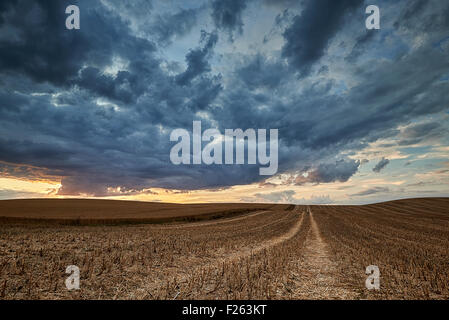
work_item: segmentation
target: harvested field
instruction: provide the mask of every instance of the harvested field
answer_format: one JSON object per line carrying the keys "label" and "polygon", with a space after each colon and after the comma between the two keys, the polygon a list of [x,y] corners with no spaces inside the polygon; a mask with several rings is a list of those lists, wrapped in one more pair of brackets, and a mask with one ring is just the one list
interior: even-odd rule
{"label": "harvested field", "polygon": [[90,200],[76,199],[59,200],[55,199],[30,199],[28,200],[6,200],[0,201],[0,222],[41,222],[58,224],[81,225],[116,224],[159,223],[163,223],[208,220],[235,216],[272,207],[274,205],[230,204],[217,204],[213,205],[197,204],[191,205],[156,203],[129,201]]}
{"label": "harvested field", "polygon": [[[40,207],[39,200],[15,201],[0,201],[0,260],[0,299],[351,299],[449,299],[449,199],[443,198],[406,200],[363,206],[240,205],[235,204],[182,206],[178,205],[86,200],[45,200]],[[80,290],[67,290],[64,282],[67,277],[65,270],[68,265],[77,265],[80,269],[81,281]],[[380,290],[367,290],[365,269],[370,264],[380,268]],[[116,221],[108,224],[107,219]]]}
{"label": "harvested field", "polygon": [[[358,292],[361,298],[400,299],[449,299],[449,199],[413,199],[363,206],[326,207],[322,206],[314,207],[314,216],[320,228],[323,238],[329,245],[334,261],[338,262],[340,280],[348,289]],[[381,273],[381,289],[377,292],[364,290],[360,285],[367,276],[362,272],[367,265],[377,265]]]}

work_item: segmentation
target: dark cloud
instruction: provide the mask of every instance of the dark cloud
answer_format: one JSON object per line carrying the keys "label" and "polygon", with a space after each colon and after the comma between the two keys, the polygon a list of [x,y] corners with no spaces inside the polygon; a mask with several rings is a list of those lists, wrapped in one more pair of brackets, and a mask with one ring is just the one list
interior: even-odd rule
{"label": "dark cloud", "polygon": [[449,27],[449,3],[444,1],[438,1],[434,0],[430,1],[426,0],[412,0],[407,2],[407,4],[404,9],[399,15],[394,25],[397,28],[415,34],[419,34],[423,32],[436,33],[442,32],[446,34]]}
{"label": "dark cloud", "polygon": [[389,188],[383,187],[373,187],[375,188],[370,188],[360,192],[352,194],[349,195],[351,196],[358,197],[371,195],[379,193],[386,193],[390,192]]}
{"label": "dark cloud", "polygon": [[[429,23],[429,32],[423,33],[421,24],[405,23],[392,31],[397,38],[405,34],[403,42],[412,42],[415,31],[425,35],[420,46],[410,46],[404,55],[366,57],[363,49],[355,49],[357,57],[353,63],[334,55],[319,74],[307,77],[307,71],[325,55],[329,41],[339,34],[347,35],[343,20],[358,8],[358,2],[305,1],[301,16],[297,16],[284,34],[286,42],[281,56],[277,51],[248,53],[218,52],[222,47],[217,45],[218,34],[205,30],[202,42],[176,48],[176,59],[166,57],[167,42],[188,31],[194,20],[187,17],[164,36],[159,30],[147,37],[132,29],[150,13],[155,18],[154,6],[141,7],[125,2],[69,1],[82,6],[81,31],[67,31],[64,22],[66,1],[1,1],[0,15],[0,161],[22,165],[21,169],[5,168],[2,175],[39,179],[48,176],[63,178],[60,194],[84,194],[107,195],[119,187],[126,192],[137,192],[159,187],[185,190],[219,188],[263,181],[257,166],[174,166],[169,160],[171,129],[182,128],[191,131],[192,121],[202,119],[204,130],[215,126],[221,131],[228,128],[279,129],[279,172],[301,177],[291,183],[324,183],[347,180],[359,170],[360,162],[346,158],[379,139],[395,138],[404,143],[446,135],[441,122],[410,125],[419,119],[448,112],[447,82],[441,81],[443,75],[449,74],[448,49],[433,46],[442,31],[445,5],[432,1],[425,5],[423,21],[431,14],[440,27]],[[231,10],[233,2],[224,2],[218,6],[220,29],[236,34],[243,25],[246,2],[238,4],[237,10]],[[364,42],[390,49],[389,43],[376,36]],[[169,15],[161,14],[161,25],[173,23]],[[402,1],[396,8],[401,17],[407,7]],[[337,64],[345,73],[334,79]],[[406,124],[408,128],[401,132],[397,128]],[[227,18],[225,12],[232,12],[233,18]],[[174,14],[185,12],[175,7]],[[298,81],[297,70],[304,74]],[[182,68],[183,56],[188,66]],[[346,88],[341,82],[351,82]]]}
{"label": "dark cloud", "polygon": [[348,62],[353,63],[357,60],[357,58],[365,53],[367,49],[368,45],[375,37],[375,36],[379,34],[376,30],[366,30],[364,33],[356,38],[355,43],[349,55],[345,58]]}
{"label": "dark cloud", "polygon": [[363,4],[364,0],[350,0],[344,1],[322,0],[309,0],[304,2],[304,7],[302,13],[294,18],[292,25],[285,30],[284,37],[286,42],[282,50],[283,56],[287,58],[293,67],[295,67],[304,77],[308,74],[315,63],[325,54],[329,41],[333,38],[344,23],[346,15],[353,12]]}
{"label": "dark cloud", "polygon": [[[10,37],[0,35],[0,70],[6,73],[21,74],[29,77],[38,82],[48,82],[57,86],[63,86],[67,88],[76,85],[85,88],[95,94],[129,103],[135,100],[142,92],[143,83],[152,71],[147,68],[157,67],[158,63],[152,55],[155,50],[154,44],[146,40],[131,35],[128,26],[117,16],[105,8],[91,2],[81,1],[70,2],[70,4],[79,4],[82,8],[81,21],[82,29],[75,31],[65,29],[65,9],[70,1],[36,1],[31,3],[24,1],[17,1],[14,7],[7,7],[5,13],[9,27],[17,29],[18,41]],[[113,59],[118,56],[130,63],[131,72],[122,70],[115,76],[104,75],[101,69],[113,63]],[[132,70],[145,60],[146,69]],[[32,18],[26,20],[27,15]]]}
{"label": "dark cloud", "polygon": [[430,183],[426,183],[422,181],[420,181],[420,182],[408,184],[405,186],[410,187],[419,187],[426,186]]}
{"label": "dark cloud", "polygon": [[263,2],[265,5],[277,7],[286,8],[293,7],[301,3],[303,1],[301,0],[263,0]]}
{"label": "dark cloud", "polygon": [[385,158],[382,158],[375,166],[372,170],[377,173],[378,173],[386,167],[390,162],[390,160]]}
{"label": "dark cloud", "polygon": [[404,130],[403,135],[406,138],[419,138],[427,135],[430,133],[438,130],[441,129],[441,125],[437,122],[430,122],[426,123],[416,124],[408,127]]}
{"label": "dark cloud", "polygon": [[287,66],[280,61],[269,61],[263,55],[258,55],[249,60],[247,64],[237,71],[239,78],[245,82],[246,86],[250,89],[262,88],[273,89],[279,86],[282,81],[286,79],[287,70]]}
{"label": "dark cloud", "polygon": [[312,182],[323,183],[339,181],[341,182],[345,182],[353,175],[356,173],[360,165],[360,161],[350,160],[347,161],[342,160],[334,162],[336,164],[321,164],[313,171],[309,175]]}
{"label": "dark cloud", "polygon": [[[181,39],[190,34],[198,22],[199,15],[207,9],[207,5],[202,5],[192,8],[190,4],[187,8],[170,8],[170,10],[161,12],[159,8],[162,1],[138,0],[129,1],[117,0],[103,0],[102,3],[132,27],[140,36],[144,36],[153,39],[160,46],[164,48]],[[153,3],[159,2],[155,7]]]}
{"label": "dark cloud", "polygon": [[350,160],[339,160],[334,163],[320,164],[315,168],[307,172],[307,176],[301,175],[294,179],[294,183],[300,185],[307,183],[317,183],[342,182],[346,182],[350,177],[356,173],[360,165],[360,161]]}
{"label": "dark cloud", "polygon": [[147,31],[151,34],[156,34],[158,42],[161,44],[166,45],[170,44],[174,38],[179,38],[184,36],[189,33],[192,29],[197,23],[199,9],[183,9],[178,12],[174,14],[170,14],[158,15],[155,22],[150,25]]}
{"label": "dark cloud", "polygon": [[295,16],[296,15],[290,11],[292,10],[287,9],[283,9],[285,10],[281,13],[280,13],[275,17],[274,24],[272,28],[269,33],[264,36],[263,43],[265,44],[271,40],[276,36],[280,35],[284,32],[285,28],[291,24]]}
{"label": "dark cloud", "polygon": [[424,140],[432,138],[437,138],[443,136],[447,133],[447,129],[442,127],[441,123],[435,122],[427,122],[425,123],[415,124],[407,127],[402,133],[401,139],[397,144],[401,146],[406,146],[416,144],[421,142]]}
{"label": "dark cloud", "polygon": [[[47,170],[56,170],[63,179],[60,194],[87,194],[104,195],[108,193],[108,188],[122,187],[122,189],[143,188],[147,184],[186,187],[193,181],[187,177],[184,182],[170,176],[185,176],[180,170],[168,170],[169,139],[166,133],[161,133],[157,126],[162,125],[169,128],[191,126],[193,115],[187,116],[192,110],[205,109],[216,97],[221,89],[219,76],[210,78],[205,74],[210,68],[207,61],[217,40],[215,34],[204,34],[202,48],[191,51],[187,58],[189,66],[186,72],[177,78],[166,73],[162,68],[153,43],[133,35],[127,24],[104,7],[83,2],[81,28],[78,32],[65,30],[65,2],[38,2],[30,6],[19,0],[14,6],[3,6],[5,22],[19,30],[18,34],[26,38],[21,43],[0,35],[0,66],[3,76],[1,80],[21,91],[0,90],[1,104],[0,109],[2,138],[0,142],[1,160],[41,167]],[[124,61],[126,66],[120,67],[111,74],[103,72],[106,67],[113,67],[116,59]],[[23,23],[20,14],[34,14],[41,17],[32,23]],[[190,186],[197,187],[217,185],[218,181],[200,180]],[[20,124],[24,127],[20,134],[13,128]],[[188,84],[181,87],[175,83],[180,79],[182,84]],[[98,106],[97,97],[103,99]],[[184,105],[186,98],[191,103]],[[202,174],[193,172],[193,176]],[[143,162],[139,157],[146,158]]]}
{"label": "dark cloud", "polygon": [[210,34],[203,32],[201,37],[204,44],[205,45],[201,48],[196,49],[189,52],[186,57],[186,61],[188,65],[187,70],[178,76],[176,80],[178,84],[183,85],[190,83],[190,81],[202,74],[211,71],[211,68],[208,60],[211,56],[214,48],[218,40],[218,37],[216,33]]}
{"label": "dark cloud", "polygon": [[129,18],[140,19],[148,19],[149,14],[153,11],[154,7],[153,4],[154,0],[135,0],[131,1],[115,0],[104,0],[108,7],[112,7],[115,11]]}
{"label": "dark cloud", "polygon": [[133,91],[134,83],[137,79],[128,72],[126,71],[119,71],[116,77],[105,75],[100,69],[93,67],[88,67],[80,70],[80,76],[74,82],[75,84],[100,96],[105,96],[112,99],[119,100],[125,103],[130,103],[135,101],[137,97]]}
{"label": "dark cloud", "polygon": [[[111,63],[111,59],[116,55],[123,55],[131,58],[126,52],[134,53],[138,50],[141,51],[141,55],[154,50],[154,46],[147,41],[129,36],[129,28],[110,12],[103,9],[102,14],[97,14],[96,10],[102,10],[94,5],[89,5],[90,2],[82,2],[84,10],[81,19],[82,26],[81,30],[71,31],[65,28],[65,9],[69,1],[36,1],[31,3],[24,1],[17,1],[15,6],[10,8],[4,13],[9,27],[21,30],[17,34],[18,40],[4,35],[0,37],[0,69],[4,72],[20,72],[40,82],[47,81],[57,85],[65,85],[75,78],[80,70],[87,62],[98,67],[103,67]],[[72,4],[79,4],[77,0]],[[23,19],[28,16],[33,18]],[[122,41],[116,42],[117,38]]]}
{"label": "dark cloud", "polygon": [[[85,55],[83,42],[88,41],[84,36],[76,39],[74,33],[69,34],[63,29],[65,16],[60,13],[65,11],[64,1],[57,2],[47,1],[37,1],[32,3],[21,1],[15,1],[1,7],[0,16],[2,16],[2,24],[20,30],[13,38],[4,33],[0,37],[0,71],[5,72],[23,72],[38,81],[48,81],[59,83],[66,81],[67,77],[75,75],[79,68],[79,62]],[[25,20],[24,17],[31,17]]]}
{"label": "dark cloud", "polygon": [[217,28],[228,32],[231,40],[233,39],[235,33],[242,34],[244,24],[242,18],[243,11],[247,8],[247,3],[251,0],[228,0],[224,1],[220,0],[215,0],[212,4],[212,18]]}

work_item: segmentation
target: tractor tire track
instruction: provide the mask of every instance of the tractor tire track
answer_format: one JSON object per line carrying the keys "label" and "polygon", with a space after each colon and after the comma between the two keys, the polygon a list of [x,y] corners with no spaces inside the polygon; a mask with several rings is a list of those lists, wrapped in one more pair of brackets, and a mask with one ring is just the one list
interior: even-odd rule
{"label": "tractor tire track", "polygon": [[355,298],[357,294],[343,287],[338,280],[338,272],[335,264],[332,260],[329,253],[327,245],[324,241],[320,234],[319,227],[314,219],[311,208],[307,206],[307,216],[310,221],[310,229],[305,244],[303,255],[303,260],[298,271],[292,273],[292,278],[295,285],[293,296],[294,299],[348,299]]}

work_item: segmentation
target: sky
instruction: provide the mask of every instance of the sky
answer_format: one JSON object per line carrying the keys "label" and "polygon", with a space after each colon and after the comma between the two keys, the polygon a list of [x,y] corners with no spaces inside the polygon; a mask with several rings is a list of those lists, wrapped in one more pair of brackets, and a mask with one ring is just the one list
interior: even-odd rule
{"label": "sky", "polygon": [[[1,0],[0,5],[0,199],[39,198],[96,198],[189,203],[202,202],[262,202],[312,204],[363,204],[403,198],[449,196],[449,2],[437,0],[376,1],[346,0],[230,0],[224,1],[132,0],[78,0]],[[279,129],[279,168],[274,176],[261,176],[257,165],[248,164],[232,165],[176,165],[170,162],[170,133],[178,127],[192,132],[192,121],[201,121],[203,128],[228,129]],[[380,29],[366,30],[367,5],[377,5],[380,9]],[[80,8],[80,30],[68,30],[65,24],[69,4]]]}

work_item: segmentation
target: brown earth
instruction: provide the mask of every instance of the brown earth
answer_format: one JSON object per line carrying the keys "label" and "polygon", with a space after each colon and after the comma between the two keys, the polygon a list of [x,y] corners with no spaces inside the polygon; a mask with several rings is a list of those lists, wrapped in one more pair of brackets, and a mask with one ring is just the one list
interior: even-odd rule
{"label": "brown earth", "polygon": [[[312,299],[449,299],[449,198],[426,198],[404,200],[361,206],[312,206],[232,204],[210,205],[182,205],[90,200],[32,200],[0,201],[0,243],[0,299]],[[68,291],[65,286],[65,270],[68,265],[80,266],[81,290]],[[377,265],[380,270],[380,290],[368,290],[365,286],[367,265]]]}
{"label": "brown earth", "polygon": [[193,204],[189,205],[183,204],[172,204],[130,201],[93,200],[79,199],[30,199],[26,200],[6,200],[0,201],[0,222],[18,222],[22,221],[31,222],[44,222],[60,224],[113,224],[136,223],[163,223],[181,221],[194,221],[216,219],[226,217],[230,217],[264,209],[270,208],[274,205],[240,204]]}

